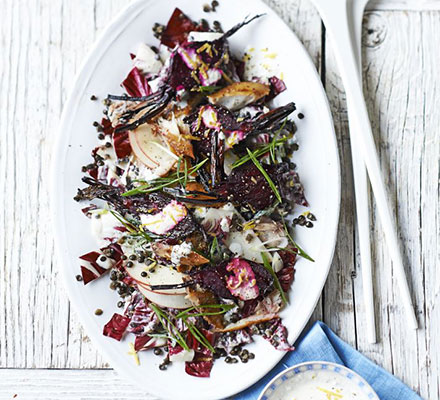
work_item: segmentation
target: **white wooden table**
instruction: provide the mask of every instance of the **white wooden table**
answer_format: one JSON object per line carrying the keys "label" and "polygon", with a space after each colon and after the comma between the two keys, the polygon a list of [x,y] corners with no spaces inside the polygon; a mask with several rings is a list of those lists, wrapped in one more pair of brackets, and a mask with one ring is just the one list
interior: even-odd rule
{"label": "white wooden table", "polygon": [[[407,329],[387,251],[374,208],[372,214],[373,257],[379,344],[369,345],[366,340],[358,250],[354,226],[350,152],[345,97],[332,54],[332,45],[327,39],[319,17],[313,7],[305,0],[266,0],[294,30],[306,46],[321,74],[332,108],[338,136],[343,177],[342,200],[339,234],[333,266],[313,319],[322,319],[340,336],[373,360],[400,378],[428,400],[440,400],[440,224],[439,201],[440,108],[440,0],[383,0],[370,3],[364,25],[364,87],[386,181],[389,187],[421,330],[413,331]],[[50,158],[61,111],[75,73],[92,44],[110,19],[127,4],[128,0],[1,0],[0,7],[0,280],[0,399],[131,399],[148,399],[152,398],[116,376],[94,348],[71,309],[59,277],[59,260],[55,258],[50,221],[49,195]]]}

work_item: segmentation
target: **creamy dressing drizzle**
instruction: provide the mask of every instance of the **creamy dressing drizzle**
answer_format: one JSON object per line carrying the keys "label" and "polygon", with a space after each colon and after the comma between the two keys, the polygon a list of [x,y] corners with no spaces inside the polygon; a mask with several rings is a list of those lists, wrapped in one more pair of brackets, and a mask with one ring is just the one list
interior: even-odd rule
{"label": "creamy dressing drizzle", "polygon": [[322,369],[320,370],[312,370],[299,373],[291,377],[282,384],[276,388],[272,394],[268,396],[268,400],[368,400],[368,395],[357,385],[357,381],[351,380],[330,369]]}

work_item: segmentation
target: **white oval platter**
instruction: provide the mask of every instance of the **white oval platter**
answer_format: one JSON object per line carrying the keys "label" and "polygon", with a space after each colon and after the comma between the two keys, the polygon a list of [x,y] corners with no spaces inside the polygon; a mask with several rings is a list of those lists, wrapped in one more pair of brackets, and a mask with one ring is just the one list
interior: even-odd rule
{"label": "white oval platter", "polygon": [[[298,228],[295,233],[297,241],[315,259],[315,263],[300,258],[296,266],[297,272],[290,296],[290,304],[281,314],[288,329],[290,342],[295,341],[308,321],[319,298],[331,264],[337,232],[340,200],[340,177],[338,153],[332,120],[326,96],[315,68],[302,44],[290,29],[269,7],[259,0],[223,0],[215,13],[206,13],[202,10],[205,0],[136,0],[110,24],[85,61],[77,77],[63,113],[58,140],[54,152],[53,175],[53,214],[55,238],[66,289],[87,333],[111,365],[119,372],[132,380],[147,392],[161,398],[185,400],[205,400],[226,398],[247,388],[267,373],[284,356],[263,340],[257,340],[250,348],[257,358],[251,363],[230,365],[221,361],[215,362],[210,379],[192,377],[185,374],[184,366],[174,365],[165,372],[158,369],[161,359],[148,352],[140,353],[141,365],[137,366],[128,352],[127,338],[121,342],[102,336],[102,327],[116,310],[117,295],[108,289],[109,281],[105,278],[84,286],[74,280],[79,271],[78,256],[93,250],[97,247],[89,228],[89,220],[81,215],[81,206],[73,201],[78,187],[82,187],[80,166],[89,163],[91,150],[98,142],[91,122],[99,118],[103,108],[99,101],[89,101],[92,93],[102,99],[109,93],[121,93],[120,83],[125,77],[131,66],[129,53],[134,52],[140,43],[157,44],[151,29],[155,22],[166,23],[176,6],[195,20],[205,18],[209,21],[220,20],[224,29],[228,29],[248,16],[263,13],[267,15],[242,29],[229,40],[234,54],[242,54],[247,45],[260,50],[266,48],[275,53],[288,89],[276,99],[276,105],[294,101],[305,119],[295,119],[298,127],[297,137],[301,148],[294,157],[311,209],[318,219],[313,229]],[[99,317],[94,315],[95,308],[104,309],[104,315]],[[305,211],[299,207],[297,213]]]}

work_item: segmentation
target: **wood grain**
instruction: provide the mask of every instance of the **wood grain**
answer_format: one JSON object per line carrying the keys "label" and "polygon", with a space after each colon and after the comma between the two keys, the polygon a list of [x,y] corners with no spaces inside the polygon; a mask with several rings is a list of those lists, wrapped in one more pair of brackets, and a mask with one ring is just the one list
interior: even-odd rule
{"label": "wood grain", "polygon": [[[407,331],[399,299],[399,294],[375,209],[372,210],[372,225],[376,304],[379,343],[371,346],[366,342],[357,240],[354,228],[353,191],[345,96],[332,53],[318,14],[307,0],[265,0],[289,25],[302,40],[321,74],[330,101],[338,136],[343,176],[342,205],[338,241],[331,273],[312,320],[322,319],[342,337],[380,365],[398,376],[429,400],[440,400],[440,342],[438,331],[440,324],[440,248],[439,165],[440,143],[439,126],[440,56],[438,50],[440,31],[440,2],[435,0],[372,0],[368,6],[364,32],[364,88],[384,173],[393,203],[409,277],[422,329],[416,332]],[[64,102],[73,83],[73,78],[88,50],[111,18],[129,2],[122,0],[33,0],[3,0],[0,29],[0,301],[0,387],[0,399],[10,399],[16,393],[23,399],[151,399],[107,370],[95,369],[108,367],[84,332],[65,295],[58,274],[61,261],[55,258],[50,223],[50,160],[60,115]]]}
{"label": "wood grain", "polygon": [[114,371],[110,370],[0,370],[0,400],[11,400],[15,398],[18,400],[33,400],[37,399],[52,400],[128,400],[155,400],[156,398],[135,388],[123,378],[118,377]]}
{"label": "wood grain", "polygon": [[367,6],[367,10],[382,10],[415,11],[425,11],[440,10],[440,4],[438,0],[370,0]]}
{"label": "wood grain", "polygon": [[[379,318],[379,330],[380,345],[368,346],[360,336],[359,348],[420,392],[423,398],[439,398],[439,354],[440,344],[434,329],[438,329],[440,321],[439,304],[439,228],[439,164],[440,144],[438,128],[440,118],[436,110],[436,95],[440,85],[438,53],[432,51],[432,39],[440,34],[439,16],[438,12],[412,13],[401,13],[388,12],[379,14],[369,14],[366,19],[365,54],[365,90],[384,171],[393,205],[412,291],[421,329],[417,331],[406,330],[404,312],[399,302],[400,296],[375,211],[373,217],[374,251],[376,263],[377,314]],[[361,300],[356,301],[358,331],[363,330]],[[412,361],[408,363],[408,353],[413,354]],[[356,299],[359,293],[357,282],[355,287]]]}

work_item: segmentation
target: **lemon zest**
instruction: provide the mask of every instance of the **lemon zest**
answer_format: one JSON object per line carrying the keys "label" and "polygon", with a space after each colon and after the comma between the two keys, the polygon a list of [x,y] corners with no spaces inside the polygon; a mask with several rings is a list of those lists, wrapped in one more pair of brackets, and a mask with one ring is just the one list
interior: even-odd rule
{"label": "lemon zest", "polygon": [[137,351],[136,351],[133,343],[129,343],[129,345],[130,351],[126,354],[133,356],[136,364],[139,366],[140,365],[140,361],[138,356]]}
{"label": "lemon zest", "polygon": [[326,394],[327,400],[335,400],[342,399],[343,397],[343,395],[331,391],[320,387],[317,387],[317,389]]}

